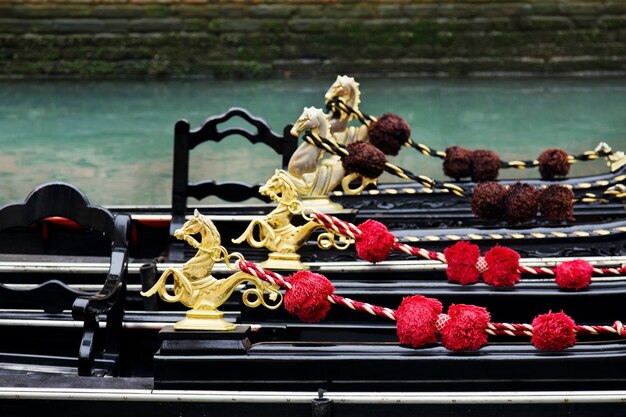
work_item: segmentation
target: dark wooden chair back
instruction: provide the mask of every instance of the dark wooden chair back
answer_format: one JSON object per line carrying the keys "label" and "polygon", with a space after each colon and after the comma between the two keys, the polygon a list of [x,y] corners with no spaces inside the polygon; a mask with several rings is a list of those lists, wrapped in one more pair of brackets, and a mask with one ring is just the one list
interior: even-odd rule
{"label": "dark wooden chair back", "polygon": [[[91,375],[97,372],[93,364],[98,355],[100,360],[104,355],[109,359],[108,363],[114,368],[117,354],[117,344],[122,325],[123,303],[126,287],[126,278],[128,263],[128,243],[130,227],[130,217],[122,214],[115,216],[106,209],[91,205],[85,195],[72,185],[60,182],[52,182],[40,186],[29,194],[23,203],[10,204],[0,208],[0,231],[27,229],[32,225],[45,220],[60,218],[72,221],[83,229],[100,234],[110,242],[110,263],[109,270],[102,286],[96,294],[73,289],[65,283],[56,279],[49,280],[29,289],[18,289],[0,283],[0,305],[4,304],[16,308],[39,309],[46,313],[59,313],[71,309],[73,318],[84,322],[80,344],[77,344],[78,354],[78,369],[80,375]],[[106,316],[105,340],[98,344],[102,350],[96,354],[94,338],[99,331],[99,319],[102,315]],[[109,370],[99,371],[105,374]]]}
{"label": "dark wooden chair back", "polygon": [[[210,117],[197,129],[191,130],[189,122],[185,120],[181,120],[175,124],[174,141],[173,178],[172,193],[172,220],[170,228],[170,235],[184,223],[187,210],[187,201],[190,196],[200,200],[209,196],[215,196],[223,200],[231,202],[238,202],[253,198],[269,201],[258,193],[261,183],[249,184],[237,181],[230,181],[218,182],[210,179],[194,183],[189,183],[189,167],[190,151],[202,143],[209,141],[218,142],[230,136],[242,136],[253,144],[263,143],[282,156],[282,168],[286,169],[289,160],[297,148],[297,140],[289,132],[292,125],[285,126],[281,135],[272,131],[267,122],[262,119],[254,117],[247,111],[241,108],[232,108],[223,114]],[[245,127],[229,127],[223,129],[221,125],[235,118],[239,118]],[[248,130],[251,126],[255,130]]]}

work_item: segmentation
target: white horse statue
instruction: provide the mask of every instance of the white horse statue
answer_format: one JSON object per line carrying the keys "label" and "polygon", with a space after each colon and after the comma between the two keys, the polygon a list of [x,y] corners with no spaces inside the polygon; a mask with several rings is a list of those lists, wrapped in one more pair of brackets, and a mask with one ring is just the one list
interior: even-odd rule
{"label": "white horse statue", "polygon": [[[361,125],[356,127],[347,125],[356,116],[351,112],[346,113],[340,110],[330,115],[329,121],[330,125],[330,130],[336,142],[346,145],[356,141],[369,141],[368,136],[367,126]],[[325,101],[328,102],[338,97],[348,106],[357,111],[359,110],[361,92],[360,94],[359,84],[352,77],[344,76],[338,76],[337,79],[325,94]]]}

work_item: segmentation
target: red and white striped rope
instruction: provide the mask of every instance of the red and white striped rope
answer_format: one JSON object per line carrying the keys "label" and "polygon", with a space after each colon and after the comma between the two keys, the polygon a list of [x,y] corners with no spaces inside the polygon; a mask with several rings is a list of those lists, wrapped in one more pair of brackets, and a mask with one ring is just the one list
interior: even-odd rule
{"label": "red and white striped rope", "polygon": [[[395,321],[396,319],[396,310],[367,303],[334,294],[327,296],[330,303],[343,306],[352,310],[365,312],[371,315],[382,317]],[[237,264],[239,268],[243,271],[270,283],[286,289],[291,289],[291,285],[288,278],[277,273],[266,269],[252,262],[244,260],[239,260]],[[490,335],[519,336],[524,336],[531,337],[533,328],[531,324],[519,323],[500,323],[492,322],[487,325],[486,332]],[[596,335],[603,334],[615,334],[621,337],[626,337],[626,329],[620,321],[615,321],[612,326],[586,325],[575,325],[575,333],[582,334]],[[437,329],[441,330],[449,318],[448,314],[441,314],[437,320]]]}
{"label": "red and white striped rope", "polygon": [[239,260],[237,264],[240,270],[249,274],[257,277],[274,285],[277,285],[282,288],[287,289],[291,289],[291,285],[287,279],[281,275],[269,270],[267,270],[252,262],[248,261],[241,259],[243,260]]}
{"label": "red and white striped rope", "polygon": [[616,334],[622,337],[626,337],[626,330],[621,322],[616,320],[612,326],[584,325],[576,325],[574,330],[578,333],[595,335],[599,334]]}
{"label": "red and white striped rope", "polygon": [[486,330],[488,334],[493,335],[520,336],[532,336],[532,325],[528,324],[497,323],[489,323]]}
{"label": "red and white striped rope", "polygon": [[425,249],[411,246],[397,241],[393,244],[392,248],[401,251],[410,255],[420,256],[425,259],[438,261],[447,265],[447,261],[444,254],[440,252],[429,251]]}
{"label": "red and white striped rope", "polygon": [[392,309],[378,306],[367,303],[362,302],[345,297],[340,296],[333,294],[328,297],[329,301],[334,304],[342,305],[351,309],[365,312],[371,315],[383,317],[387,318],[394,321],[396,320],[396,311]]}
{"label": "red and white striped rope", "polygon": [[345,222],[333,216],[318,212],[315,211],[311,213],[311,218],[316,221],[327,229],[336,233],[337,234],[345,236],[352,239],[356,239],[356,237],[361,235],[361,230],[356,226],[349,222]]}
{"label": "red and white striped rope", "polygon": [[[311,218],[327,229],[339,235],[354,239],[362,234],[358,227],[351,223],[344,221],[333,216],[318,212],[311,212]],[[408,245],[408,244],[395,241],[392,248],[407,254],[420,257],[429,260],[434,260],[447,265],[447,261],[444,254],[440,252],[429,251],[425,249]],[[518,272],[533,275],[545,275],[556,276],[555,268],[541,267],[533,267],[518,265]],[[594,275],[621,275],[626,273],[626,264],[618,268],[593,268]]]}
{"label": "red and white striped rope", "polygon": [[[489,323],[486,332],[491,335],[522,336],[532,336],[533,327],[529,324],[494,323]],[[574,329],[576,333],[581,334],[595,335],[604,334],[615,334],[622,337],[626,337],[626,330],[620,321],[616,321],[612,326],[604,325],[605,326],[592,325],[576,325]]]}
{"label": "red and white striped rope", "polygon": [[[344,297],[333,294],[327,297],[329,302],[349,308],[353,310],[362,311],[372,315],[384,317],[395,321],[395,310],[378,306]],[[291,289],[291,285],[286,277],[269,270],[265,269],[254,263],[243,260],[238,261],[239,268],[244,272],[248,273],[270,283],[286,289]]]}

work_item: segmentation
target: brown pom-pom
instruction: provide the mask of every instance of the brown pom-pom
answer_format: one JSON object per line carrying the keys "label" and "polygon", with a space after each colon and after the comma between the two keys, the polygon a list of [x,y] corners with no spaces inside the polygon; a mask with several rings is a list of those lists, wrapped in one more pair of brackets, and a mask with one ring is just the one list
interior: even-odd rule
{"label": "brown pom-pom", "polygon": [[482,219],[497,219],[502,217],[504,209],[504,200],[507,190],[501,185],[495,182],[484,182],[479,184],[474,188],[471,200],[471,208],[473,213],[478,217]]}
{"label": "brown pom-pom", "polygon": [[358,141],[360,142],[353,142],[346,147],[350,151],[349,155],[342,157],[342,164],[345,170],[348,174],[353,173],[357,173],[368,178],[377,178],[384,172],[386,161],[386,155],[374,146],[368,143]]}
{"label": "brown pom-pom", "polygon": [[504,205],[504,214],[507,221],[514,224],[526,222],[532,219],[537,215],[539,195],[539,191],[529,184],[517,182],[510,187],[505,196]]}
{"label": "brown pom-pom", "polygon": [[572,190],[568,187],[556,184],[554,184],[541,191],[539,198],[539,205],[541,213],[546,219],[559,221],[562,220],[574,221],[573,212],[573,204],[574,194]]}
{"label": "brown pom-pom", "polygon": [[443,162],[443,171],[446,176],[459,180],[463,178],[471,176],[472,170],[472,151],[468,149],[458,146],[447,147],[446,152],[445,150],[446,155]]}
{"label": "brown pom-pom", "polygon": [[488,150],[476,150],[471,153],[472,165],[472,170],[471,177],[474,182],[489,181],[497,180],[501,163],[499,156],[495,152]]}
{"label": "brown pom-pom", "polygon": [[385,113],[375,122],[370,124],[368,128],[368,133],[370,142],[379,149],[386,154],[393,155],[397,155],[402,146],[410,137],[411,133],[410,128],[407,122],[399,116],[393,113]]}
{"label": "brown pom-pom", "polygon": [[556,177],[564,177],[569,173],[570,165],[567,152],[560,149],[552,148],[544,151],[538,158],[539,164],[539,170],[543,179],[552,179]]}

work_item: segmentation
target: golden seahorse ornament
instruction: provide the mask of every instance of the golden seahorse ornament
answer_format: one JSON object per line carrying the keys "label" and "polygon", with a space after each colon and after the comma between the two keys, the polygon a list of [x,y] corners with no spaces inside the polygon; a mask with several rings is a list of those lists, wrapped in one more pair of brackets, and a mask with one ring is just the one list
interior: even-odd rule
{"label": "golden seahorse ornament", "polygon": [[[277,309],[282,302],[282,296],[277,287],[244,272],[237,272],[227,278],[217,279],[211,275],[215,262],[223,261],[229,264],[229,258],[241,256],[237,254],[228,255],[226,249],[220,246],[221,238],[213,223],[195,209],[194,216],[175,232],[175,237],[186,242],[198,251],[196,255],[183,264],[181,268],[167,268],[153,287],[140,295],[147,297],[157,294],[166,302],[179,302],[192,309],[186,312],[186,318],[174,325],[174,329],[214,330],[235,330],[235,325],[223,319],[223,313],[218,309],[231,295],[240,284],[250,283],[254,286],[245,290],[242,295],[244,304],[249,307],[263,306],[269,309]],[[166,284],[169,277],[173,277],[173,295],[168,291]],[[196,240],[193,236],[200,233],[200,241]],[[266,302],[265,293],[271,302]]]}

